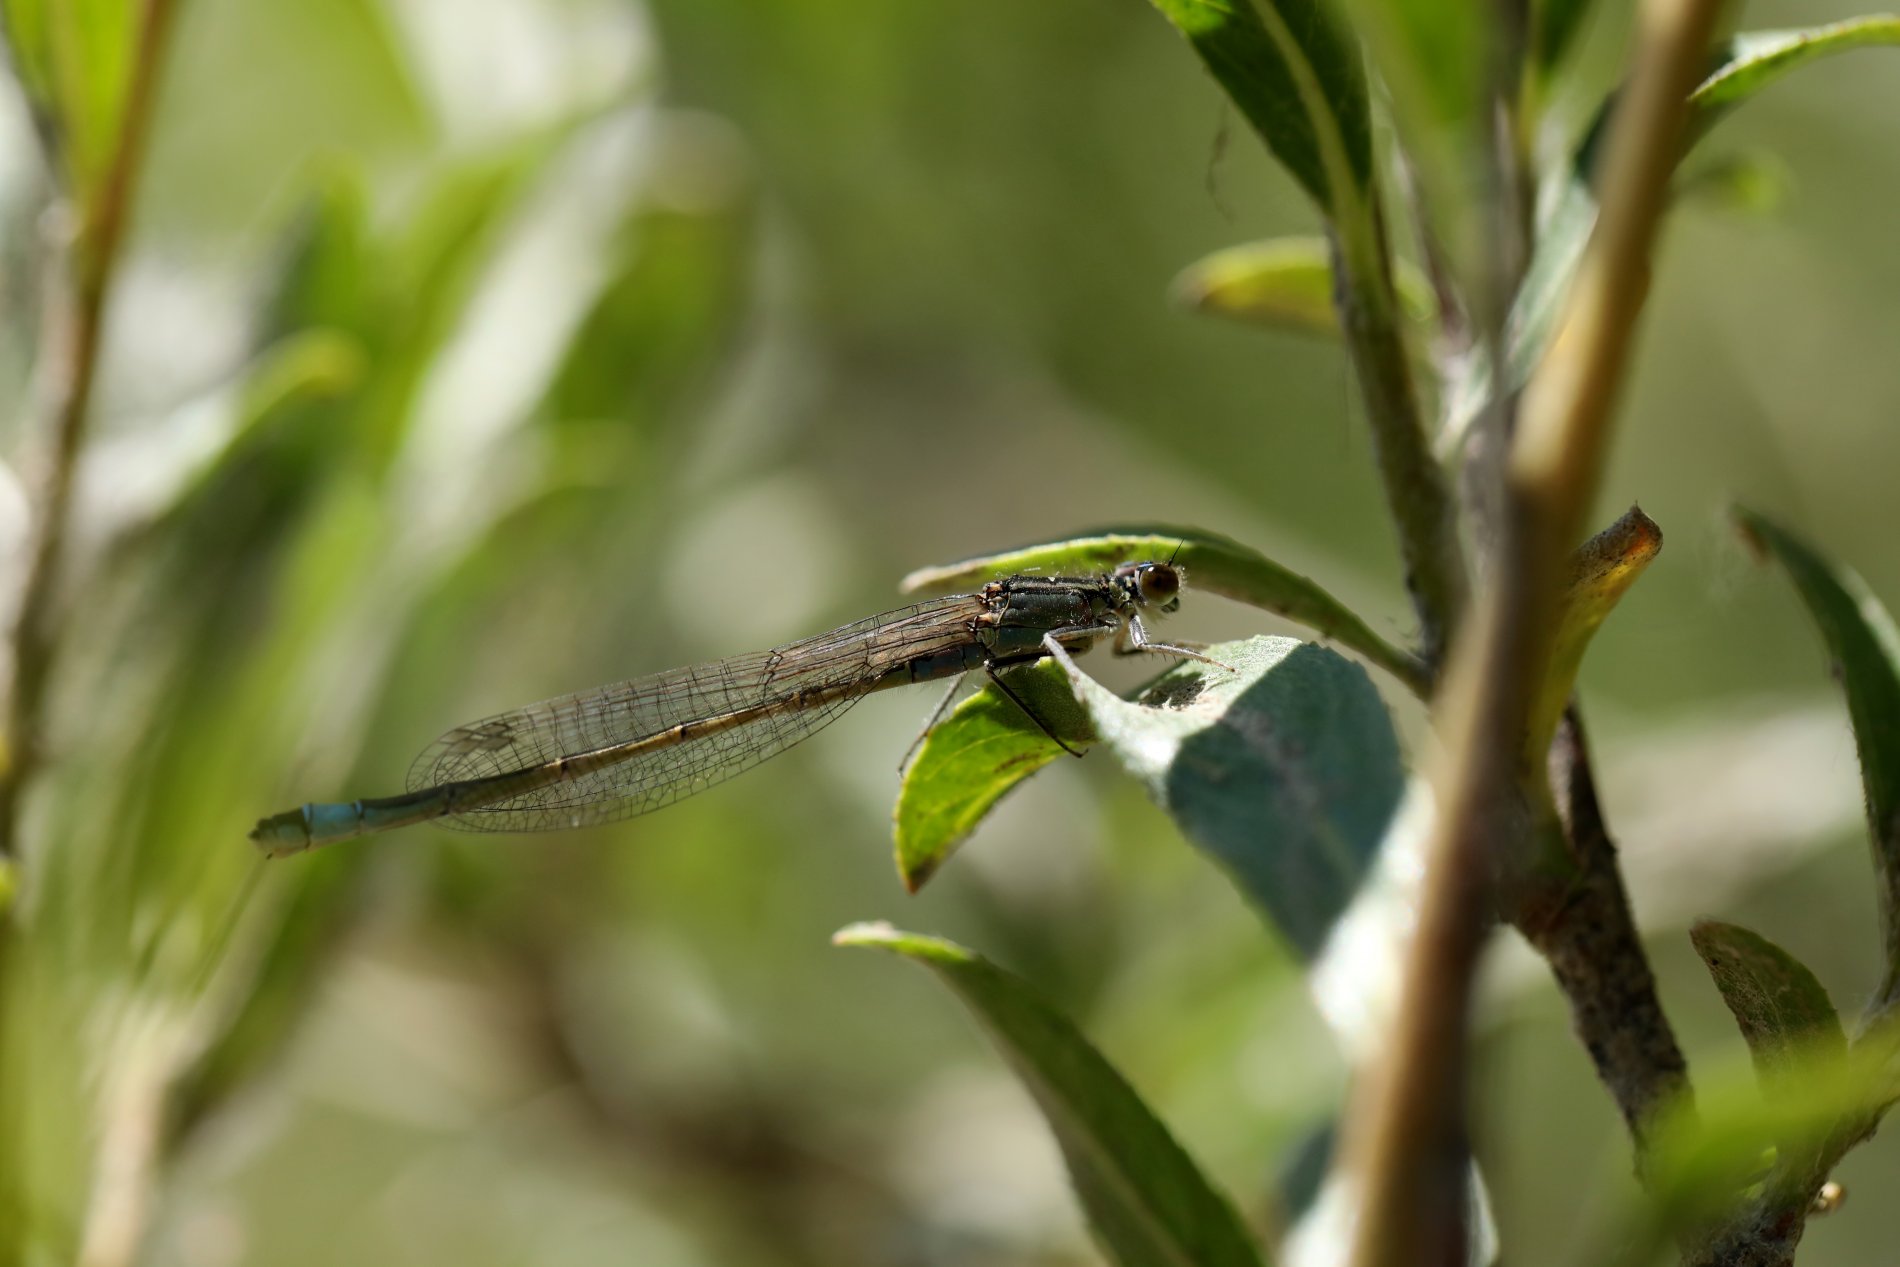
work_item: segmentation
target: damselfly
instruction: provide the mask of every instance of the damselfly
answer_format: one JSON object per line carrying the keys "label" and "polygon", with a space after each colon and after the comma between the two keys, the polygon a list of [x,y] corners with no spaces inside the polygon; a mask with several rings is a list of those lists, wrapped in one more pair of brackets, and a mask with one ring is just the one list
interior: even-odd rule
{"label": "damselfly", "polygon": [[807,738],[872,691],[982,671],[1022,707],[1000,671],[1063,650],[1079,651],[1112,634],[1117,650],[1207,660],[1193,648],[1154,641],[1141,621],[1144,611],[1173,612],[1179,607],[1183,572],[1170,563],[1136,562],[1090,578],[1021,574],[997,580],[979,590],[901,608],[772,650],[670,671],[547,701],[449,730],[422,753],[410,768],[406,795],[303,807],[259,821],[250,837],[269,856],[282,856],[355,837],[438,819],[464,830],[520,832],[589,826],[645,814],[742,772]]}

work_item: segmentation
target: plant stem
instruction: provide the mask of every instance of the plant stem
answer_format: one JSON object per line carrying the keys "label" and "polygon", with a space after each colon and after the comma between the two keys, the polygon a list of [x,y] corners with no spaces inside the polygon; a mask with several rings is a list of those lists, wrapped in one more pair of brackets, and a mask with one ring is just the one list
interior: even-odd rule
{"label": "plant stem", "polygon": [[99,186],[81,212],[68,249],[70,292],[49,303],[44,347],[57,359],[51,374],[53,431],[49,468],[33,527],[33,540],[12,643],[12,686],[6,725],[6,765],[0,773],[0,859],[17,853],[22,795],[41,759],[42,713],[57,649],[60,587],[78,462],[85,445],[105,320],[145,152],[164,53],[177,7],[173,0],[146,0],[116,144]]}
{"label": "plant stem", "polygon": [[1526,787],[1545,772],[1525,770],[1518,755],[1533,698],[1550,659],[1560,584],[1598,483],[1616,398],[1648,280],[1650,255],[1695,84],[1720,6],[1719,0],[1647,0],[1640,10],[1634,74],[1612,127],[1602,178],[1602,214],[1552,349],[1524,394],[1506,476],[1505,523],[1495,583],[1455,646],[1441,692],[1440,731],[1446,752],[1435,780],[1437,810],[1426,849],[1427,873],[1392,1039],[1349,1109],[1344,1147],[1361,1199],[1351,1261],[1358,1267],[1462,1262],[1466,1156],[1464,1113],[1467,1031],[1475,967],[1493,914],[1492,877],[1505,851],[1531,839]]}
{"label": "plant stem", "polygon": [[1405,345],[1381,210],[1375,199],[1361,216],[1342,218],[1334,242],[1338,291],[1336,304],[1364,400],[1389,509],[1397,528],[1406,581],[1420,624],[1420,658],[1435,673],[1466,600],[1466,580],[1454,506],[1444,472],[1433,454]]}
{"label": "plant stem", "polygon": [[1549,771],[1570,856],[1577,869],[1554,908],[1544,912],[1523,904],[1506,916],[1546,959],[1569,1004],[1577,1033],[1624,1118],[1635,1145],[1638,1177],[1647,1178],[1660,1112],[1690,1094],[1687,1066],[1659,1000],[1653,976],[1633,919],[1615,851],[1601,815],[1582,721],[1574,704],[1565,714],[1550,752]]}

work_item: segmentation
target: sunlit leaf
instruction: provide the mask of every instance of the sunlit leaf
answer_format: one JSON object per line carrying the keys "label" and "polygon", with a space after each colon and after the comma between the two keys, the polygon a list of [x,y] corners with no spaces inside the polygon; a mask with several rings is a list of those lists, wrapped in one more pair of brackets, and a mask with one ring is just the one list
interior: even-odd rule
{"label": "sunlit leaf", "polygon": [[1548,750],[1558,721],[1571,695],[1584,654],[1601,623],[1662,548],[1661,528],[1637,507],[1633,507],[1616,522],[1580,546],[1572,556],[1570,573],[1561,602],[1558,627],[1547,675],[1541,684],[1529,721],[1525,752],[1538,762]]}
{"label": "sunlit leaf", "polygon": [[128,0],[4,0],[0,12],[4,14],[9,50],[47,142],[71,192],[83,209],[91,202],[118,147],[140,20],[147,6]]}
{"label": "sunlit leaf", "polygon": [[[1327,241],[1318,237],[1287,237],[1240,245],[1211,254],[1184,269],[1175,280],[1173,292],[1178,303],[1201,312],[1275,329],[1339,338],[1340,328],[1334,301],[1334,272]],[[1432,299],[1428,282],[1413,266],[1400,261],[1394,273],[1398,291],[1409,316],[1421,323],[1431,317]]]}
{"label": "sunlit leaf", "polygon": [[1900,976],[1900,635],[1890,614],[1854,571],[1833,564],[1763,515],[1737,508],[1737,522],[1756,548],[1782,565],[1794,583],[1826,645],[1834,673],[1844,689],[1855,735],[1880,887],[1881,913],[1887,959],[1886,997],[1891,998]]}
{"label": "sunlit leaf", "polygon": [[1037,996],[1027,983],[950,941],[898,931],[880,923],[842,929],[833,940],[837,945],[882,948],[929,967],[970,1010],[1010,1063],[1049,1121],[1099,1246],[1113,1262],[1129,1267],[1213,1267],[1261,1264],[1262,1254],[1228,1200],[1218,1192],[1135,1091],[1070,1022]]}
{"label": "sunlit leaf", "polygon": [[1204,590],[1281,615],[1355,651],[1391,673],[1417,694],[1429,691],[1429,676],[1417,658],[1387,642],[1345,605],[1311,580],[1226,537],[1200,530],[1160,526],[1109,528],[1065,540],[1033,545],[915,571],[901,583],[905,592],[946,592],[979,585],[998,576],[1028,571],[1101,573],[1128,561],[1173,560],[1185,570],[1190,588]]}
{"label": "sunlit leaf", "polygon": [[1048,661],[1008,671],[1008,688],[1041,719],[1041,725],[993,684],[966,698],[925,736],[904,772],[894,812],[894,839],[898,869],[907,888],[914,892],[922,886],[1006,793],[1065,752],[1044,726],[1079,753],[1095,742],[1086,711],[1076,703],[1062,669]]}
{"label": "sunlit leaf", "polygon": [[1216,860],[1304,958],[1312,958],[1361,885],[1404,789],[1397,738],[1382,701],[1363,669],[1324,647],[1285,638],[1262,637],[1209,647],[1206,654],[1226,666],[1184,661],[1149,685],[1135,702],[1122,700],[1065,659],[1077,696],[1089,710],[1100,740],[1169,812],[1188,839]]}
{"label": "sunlit leaf", "polygon": [[1804,1062],[1817,1057],[1841,1057],[1847,1042],[1837,1014],[1824,988],[1806,966],[1773,942],[1743,927],[1706,919],[1691,928],[1691,939],[1740,1029],[1766,1089],[1773,1090],[1800,1075]]}
{"label": "sunlit leaf", "polygon": [[1716,68],[1692,91],[1692,143],[1737,105],[1801,65],[1823,57],[1861,47],[1900,44],[1900,16],[1874,15],[1803,29],[1747,32],[1734,35],[1716,56]]}
{"label": "sunlit leaf", "polygon": [[1320,206],[1336,215],[1360,202],[1360,193],[1370,181],[1371,152],[1366,89],[1356,47],[1336,28],[1326,10],[1298,0],[1266,0],[1231,3],[1226,0],[1152,0],[1156,8],[1188,39],[1208,70],[1266,144]]}

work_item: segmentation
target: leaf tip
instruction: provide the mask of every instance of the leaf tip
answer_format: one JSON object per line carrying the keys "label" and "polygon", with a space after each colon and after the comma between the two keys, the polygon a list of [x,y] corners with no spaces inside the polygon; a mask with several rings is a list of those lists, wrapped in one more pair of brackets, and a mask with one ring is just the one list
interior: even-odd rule
{"label": "leaf tip", "polygon": [[928,857],[916,859],[906,858],[900,850],[897,862],[900,881],[909,895],[916,895],[921,889],[937,872],[941,859],[937,857]]}
{"label": "leaf tip", "polygon": [[838,930],[831,936],[831,945],[841,947],[887,947],[892,945],[901,937],[897,929],[887,921],[878,920],[856,922]]}
{"label": "leaf tip", "polygon": [[1768,527],[1768,521],[1758,513],[1740,503],[1730,506],[1730,518],[1744,545],[1758,564],[1767,562],[1770,552],[1765,533]]}

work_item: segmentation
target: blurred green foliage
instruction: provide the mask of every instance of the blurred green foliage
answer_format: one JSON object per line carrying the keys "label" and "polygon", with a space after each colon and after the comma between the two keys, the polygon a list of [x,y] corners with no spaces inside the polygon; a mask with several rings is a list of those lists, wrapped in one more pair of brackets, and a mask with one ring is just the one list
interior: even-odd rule
{"label": "blurred green foliage", "polygon": [[[242,839],[254,817],[308,797],[396,791],[412,753],[445,726],[535,697],[773,643],[887,606],[905,570],[1098,522],[1182,518],[1264,545],[1402,643],[1411,633],[1343,358],[1328,344],[1197,320],[1165,302],[1178,269],[1222,246],[1312,229],[1304,195],[1250,143],[1165,24],[1135,2],[750,4],[744,0],[190,0],[182,10],[107,346],[95,439],[82,470],[75,584],[3,972],[0,1125],[8,1260],[114,1262],[114,1231],[150,1222],[149,1263],[1072,1263],[1088,1257],[1053,1148],[1020,1093],[937,997],[824,939],[851,919],[887,915],[979,945],[1074,1014],[1244,1208],[1265,1203],[1272,1159],[1327,1118],[1343,1073],[1291,960],[1135,788],[1069,762],[1020,791],[922,898],[905,898],[886,861],[896,762],[930,702],[886,696],[772,768],[650,820],[553,839],[467,839],[432,830],[265,867]],[[1676,217],[1607,501],[1639,499],[1672,539],[1582,672],[1608,762],[1604,790],[1692,1057],[1738,1043],[1680,928],[1689,906],[1771,932],[1847,999],[1877,975],[1849,755],[1821,744],[1688,825],[1644,775],[1692,772],[1746,721],[1754,735],[1828,704],[1812,636],[1784,589],[1743,569],[1720,512],[1737,495],[1775,509],[1890,599],[1900,594],[1889,472],[1900,465],[1895,155],[1892,67],[1848,58],[1774,88],[1706,142],[1779,153],[1791,188],[1776,218]],[[1506,1245],[1521,1262],[1553,1259],[1590,1209],[1625,1197],[1623,1141],[1542,975],[1501,970],[1482,1055],[1498,1071],[1480,1143]],[[6,3],[16,72],[37,104],[81,121],[65,173],[44,170],[25,97],[0,112],[0,382],[27,401],[40,284],[30,271],[52,180],[94,178],[123,8]],[[1617,14],[1573,38],[1579,5],[1546,4],[1541,49],[1572,46],[1572,97],[1553,87],[1553,136],[1580,133],[1613,76]],[[1809,1233],[1806,1262],[1866,1262],[1886,1245],[1882,1206],[1853,1202]],[[0,525],[17,552],[35,411],[11,411]],[[1176,626],[1201,639],[1258,631],[1262,618],[1192,594]],[[1892,1191],[1900,1159],[1879,1140],[1842,1171],[1850,1190]],[[1607,1160],[1589,1186],[1546,1163],[1552,1139]],[[1816,21],[1805,6],[1761,4],[1751,27]],[[88,55],[32,17],[68,13]]]}

